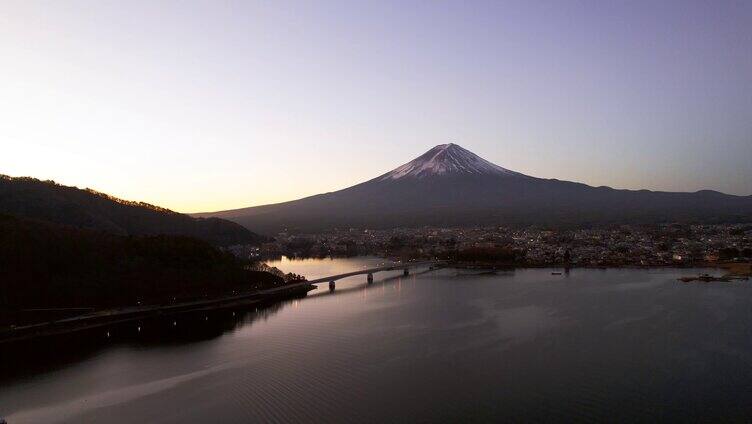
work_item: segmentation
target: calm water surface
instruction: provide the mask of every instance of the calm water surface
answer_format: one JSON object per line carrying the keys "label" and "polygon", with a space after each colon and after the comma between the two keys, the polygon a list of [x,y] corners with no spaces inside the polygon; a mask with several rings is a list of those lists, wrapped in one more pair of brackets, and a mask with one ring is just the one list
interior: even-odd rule
{"label": "calm water surface", "polygon": [[[167,323],[142,323],[155,328],[112,328],[108,338],[101,332],[35,347],[34,365],[6,351],[0,389],[0,413],[10,424],[50,422],[178,423],[323,422],[622,421],[749,421],[752,417],[752,287],[748,283],[680,284],[675,279],[699,270],[574,270],[567,276],[553,276],[551,270],[535,269],[484,275],[447,270],[411,275],[377,274],[375,283],[367,287],[364,275],[338,282],[334,293],[323,287],[305,297],[265,309],[219,313]],[[315,278],[379,264],[379,258],[283,261],[272,265]]]}

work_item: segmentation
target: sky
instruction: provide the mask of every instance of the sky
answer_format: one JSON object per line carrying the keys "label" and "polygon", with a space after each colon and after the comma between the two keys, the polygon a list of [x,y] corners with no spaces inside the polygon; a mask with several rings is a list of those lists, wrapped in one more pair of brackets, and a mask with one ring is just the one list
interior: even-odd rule
{"label": "sky", "polygon": [[278,202],[348,187],[393,169],[439,144],[454,142],[503,167],[534,176],[622,188],[685,191],[712,189],[739,195],[752,195],[752,2],[748,1],[337,1],[59,1],[0,1],[0,174],[30,176],[101,191],[130,200],[144,201],[184,212],[212,211]]}

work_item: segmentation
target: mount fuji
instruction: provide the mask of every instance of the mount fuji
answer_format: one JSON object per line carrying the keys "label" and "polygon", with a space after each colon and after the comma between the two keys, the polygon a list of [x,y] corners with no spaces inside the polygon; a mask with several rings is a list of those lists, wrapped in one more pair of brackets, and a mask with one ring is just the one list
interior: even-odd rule
{"label": "mount fuji", "polygon": [[341,190],[283,203],[195,215],[203,217],[220,217],[239,223],[254,231],[273,234],[284,229],[314,232],[337,227],[381,228],[416,226],[526,225],[531,224],[559,226],[623,223],[696,222],[752,222],[752,196],[734,196],[707,190],[690,193],[659,192],[644,190],[619,190],[606,187],[594,187],[574,182],[537,178],[503,168],[455,144],[437,145],[417,158],[391,171],[363,183]]}
{"label": "mount fuji", "polygon": [[451,143],[437,146],[410,162],[378,178],[378,180],[398,180],[404,178],[426,178],[443,175],[490,175],[523,176],[523,175],[506,169],[494,164],[455,144]]}

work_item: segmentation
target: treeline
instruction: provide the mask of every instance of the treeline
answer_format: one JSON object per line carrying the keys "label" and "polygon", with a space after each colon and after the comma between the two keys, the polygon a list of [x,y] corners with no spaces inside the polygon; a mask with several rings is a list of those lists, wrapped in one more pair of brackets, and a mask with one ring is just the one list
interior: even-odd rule
{"label": "treeline", "polygon": [[525,260],[525,252],[507,247],[473,247],[456,251],[453,256],[453,259],[459,262],[480,263],[507,264],[522,264]]}
{"label": "treeline", "polygon": [[752,258],[752,248],[745,248],[741,249],[733,247],[727,247],[719,250],[719,259],[724,260],[747,259]]}
{"label": "treeline", "polygon": [[9,216],[0,214],[0,307],[13,310],[32,308],[88,307],[95,308],[166,302],[226,294],[236,290],[271,287],[283,283],[283,279],[266,272],[248,270],[244,262],[204,241],[189,237],[168,235],[148,236],[125,236],[98,231],[84,230],[52,223]]}
{"label": "treeline", "polygon": [[81,189],[58,184],[53,181],[44,181],[27,177],[11,177],[0,174],[0,213],[52,222],[84,229],[103,231],[124,236],[151,235],[165,234],[195,237],[219,246],[226,246],[240,244],[261,244],[266,238],[252,232],[237,223],[217,218],[196,218],[142,202],[127,201],[89,189]]}

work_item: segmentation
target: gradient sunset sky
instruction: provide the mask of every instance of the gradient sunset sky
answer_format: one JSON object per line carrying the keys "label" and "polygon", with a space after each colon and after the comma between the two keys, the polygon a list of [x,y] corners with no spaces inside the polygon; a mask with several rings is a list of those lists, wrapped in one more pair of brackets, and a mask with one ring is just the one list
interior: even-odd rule
{"label": "gradient sunset sky", "polygon": [[535,176],[623,188],[687,191],[713,189],[733,194],[752,195],[752,1],[395,1],[207,2],[123,1],[4,1],[0,2],[0,173],[49,179],[188,212],[221,210],[282,201],[347,187],[393,169],[438,144],[454,142],[503,167]]}

